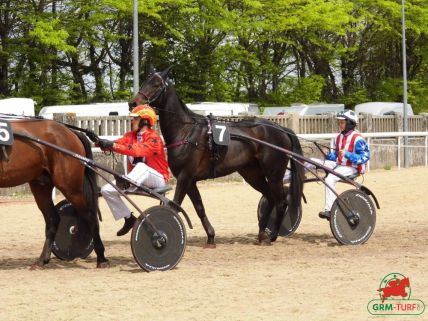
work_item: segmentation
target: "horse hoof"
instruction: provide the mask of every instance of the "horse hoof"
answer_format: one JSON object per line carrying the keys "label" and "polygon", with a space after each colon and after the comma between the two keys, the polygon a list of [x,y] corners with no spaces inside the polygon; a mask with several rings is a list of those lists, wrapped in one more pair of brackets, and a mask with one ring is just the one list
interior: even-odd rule
{"label": "horse hoof", "polygon": [[42,270],[45,268],[37,263],[35,263],[31,265],[29,270],[31,271]]}
{"label": "horse hoof", "polygon": [[206,249],[212,249],[216,248],[216,244],[214,243],[206,243],[203,248]]}
{"label": "horse hoof", "polygon": [[258,244],[262,246],[270,246],[271,244],[271,240],[269,234],[265,232],[260,232],[258,236]]}
{"label": "horse hoof", "polygon": [[259,241],[258,245],[263,246],[270,246],[272,245],[270,240],[268,239],[262,239],[264,240],[259,240]]}
{"label": "horse hoof", "polygon": [[107,262],[98,262],[97,264],[97,268],[101,269],[108,268],[109,268],[110,264],[109,265],[109,261],[105,261]]}

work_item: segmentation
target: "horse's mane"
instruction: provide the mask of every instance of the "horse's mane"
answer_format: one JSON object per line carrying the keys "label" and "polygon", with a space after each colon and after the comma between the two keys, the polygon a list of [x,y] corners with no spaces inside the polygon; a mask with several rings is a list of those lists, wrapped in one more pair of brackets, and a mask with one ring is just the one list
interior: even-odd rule
{"label": "horse's mane", "polygon": [[178,100],[182,109],[186,114],[187,115],[192,118],[202,119],[205,118],[205,117],[194,112],[190,110],[187,106],[177,94]]}

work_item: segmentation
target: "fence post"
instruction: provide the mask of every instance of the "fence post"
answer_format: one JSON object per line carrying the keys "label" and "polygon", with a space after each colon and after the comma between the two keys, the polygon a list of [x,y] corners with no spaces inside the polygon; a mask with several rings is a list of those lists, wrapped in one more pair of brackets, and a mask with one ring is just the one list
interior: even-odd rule
{"label": "fence post", "polygon": [[422,126],[422,131],[428,131],[428,113],[421,113],[421,114],[423,117],[422,125],[421,128]]}
{"label": "fence post", "polygon": [[362,132],[370,133],[375,131],[373,124],[373,115],[368,113],[361,113],[362,117],[361,117],[362,119],[361,124],[359,130]]}
{"label": "fence post", "polygon": [[[398,132],[403,132],[403,116],[400,114],[395,114],[395,131]],[[397,157],[398,169],[402,168],[401,167],[401,142],[403,138],[399,136],[397,136],[397,147],[398,145],[397,152]]]}
{"label": "fence post", "polygon": [[403,118],[401,114],[396,113],[395,116],[395,131],[400,132],[404,131],[403,130]]}
{"label": "fence post", "polygon": [[289,120],[289,127],[296,133],[300,133],[300,128],[299,121],[300,117],[298,113],[291,113],[290,116],[291,116]]}
{"label": "fence post", "polygon": [[337,132],[338,128],[336,116],[336,114],[330,113],[329,112],[328,117],[329,115],[327,123],[329,123],[328,124],[326,129],[330,131],[326,131],[326,133],[332,133]]}
{"label": "fence post", "polygon": [[53,113],[53,120],[63,123],[75,126],[77,126],[77,122],[76,113]]}

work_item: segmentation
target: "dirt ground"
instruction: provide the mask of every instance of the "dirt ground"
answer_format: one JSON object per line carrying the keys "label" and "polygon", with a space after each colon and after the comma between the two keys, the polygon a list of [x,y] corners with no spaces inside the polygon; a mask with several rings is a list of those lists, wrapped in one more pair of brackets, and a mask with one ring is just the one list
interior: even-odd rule
{"label": "dirt ground", "polygon": [[[296,233],[288,238],[281,238],[271,247],[261,247],[254,244],[257,230],[256,210],[260,195],[245,184],[212,182],[199,184],[208,215],[216,231],[217,249],[203,249],[206,237],[196,214],[187,198],[183,204],[195,226],[194,230],[187,229],[188,243],[184,257],[175,269],[167,272],[144,273],[133,260],[128,235],[120,238],[115,235],[122,223],[114,221],[105,204],[101,200],[101,209],[104,215],[101,231],[111,268],[103,270],[96,269],[94,253],[88,259],[63,262],[53,257],[48,267],[41,271],[29,271],[29,267],[39,255],[42,247],[45,224],[34,202],[25,200],[0,202],[0,286],[0,320],[286,320],[366,320],[378,318],[368,314],[367,305],[370,300],[379,298],[377,290],[383,277],[392,272],[400,272],[410,278],[412,298],[421,300],[428,304],[428,167],[396,170],[375,170],[364,176],[364,184],[372,190],[380,201],[381,209],[377,211],[377,224],[373,235],[366,244],[357,246],[340,246],[333,237],[327,222],[318,218],[317,213],[323,207],[324,187],[316,183],[306,184],[305,191],[309,204],[304,205],[302,222]],[[152,199],[134,198],[142,208],[156,204]],[[410,320],[427,320],[428,315],[426,310],[424,315],[404,318]]]}

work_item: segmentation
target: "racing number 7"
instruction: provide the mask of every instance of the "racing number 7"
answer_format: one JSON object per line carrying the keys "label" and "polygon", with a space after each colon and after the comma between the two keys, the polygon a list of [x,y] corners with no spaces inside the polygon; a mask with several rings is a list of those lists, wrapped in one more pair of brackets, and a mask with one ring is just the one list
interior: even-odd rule
{"label": "racing number 7", "polygon": [[223,142],[224,135],[226,128],[226,126],[224,125],[217,125],[216,123],[215,128],[222,130],[220,131],[219,140],[221,142]]}

